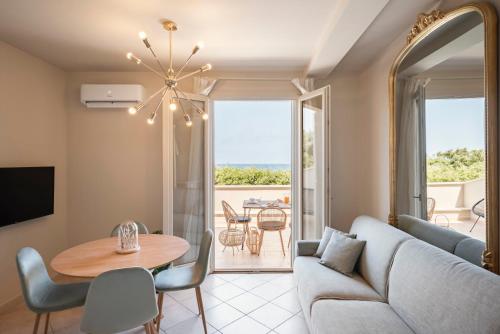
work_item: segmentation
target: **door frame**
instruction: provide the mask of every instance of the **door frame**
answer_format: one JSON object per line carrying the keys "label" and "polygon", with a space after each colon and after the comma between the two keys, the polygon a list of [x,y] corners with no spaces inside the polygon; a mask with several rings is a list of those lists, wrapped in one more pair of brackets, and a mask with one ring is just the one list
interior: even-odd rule
{"label": "door frame", "polygon": [[[213,173],[215,167],[214,162],[214,141],[213,141],[215,133],[213,120],[215,111],[214,104],[217,101],[291,101],[291,107],[290,113],[291,121],[291,130],[290,134],[291,148],[291,175],[292,179],[291,186],[291,202],[292,206],[291,215],[291,220],[294,222],[292,226],[292,242],[295,242],[295,219],[295,204],[293,198],[294,181],[295,147],[294,148],[297,133],[295,127],[298,112],[297,103],[297,99],[284,97],[270,98],[265,98],[232,97],[226,98],[208,99],[210,107],[209,119],[210,123],[210,138],[206,141],[210,146],[207,150],[210,154],[210,163],[211,163],[209,171],[211,175],[209,184],[211,197],[211,218],[208,226],[215,232],[214,205],[215,189]],[[293,267],[293,260],[295,257],[295,247],[291,246],[290,267],[286,269],[272,268],[237,268],[234,270],[217,270],[215,264],[215,240],[212,244],[210,260],[210,267],[209,272],[269,272],[273,271],[280,272],[290,272]],[[214,240],[218,237],[214,236]]]}
{"label": "door frame", "polygon": [[[296,225],[292,232],[294,241],[303,240],[302,225],[302,201],[301,190],[303,185],[302,174],[302,142],[303,138],[302,133],[302,117],[301,108],[302,102],[318,96],[322,96],[322,101],[323,111],[322,116],[323,138],[323,146],[322,153],[324,158],[323,167],[325,181],[323,188],[323,217],[322,228],[324,229],[331,216],[331,205],[332,201],[331,196],[330,155],[330,139],[331,135],[330,118],[330,84],[323,87],[303,94],[296,101],[296,106],[294,110],[295,115],[292,127],[294,141],[292,175],[292,180],[296,180],[292,184],[292,196],[294,205],[293,210],[293,216],[295,217]],[[295,247],[292,247],[292,260],[296,256],[295,251]]]}

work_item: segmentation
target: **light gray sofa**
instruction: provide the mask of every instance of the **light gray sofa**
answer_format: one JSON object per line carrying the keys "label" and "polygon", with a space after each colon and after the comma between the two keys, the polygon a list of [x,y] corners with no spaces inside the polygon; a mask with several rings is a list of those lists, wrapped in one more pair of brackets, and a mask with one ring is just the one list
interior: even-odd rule
{"label": "light gray sofa", "polygon": [[482,258],[482,254],[485,248],[485,244],[483,241],[471,238],[465,235],[449,229],[444,228],[415,217],[407,215],[400,215],[398,218],[398,228],[416,238],[424,241],[464,259],[476,265],[481,266]]}
{"label": "light gray sofa", "polygon": [[300,304],[311,334],[324,333],[344,333],[348,334],[377,333],[385,334],[416,333],[422,334],[443,333],[463,334],[468,333],[500,334],[500,277],[469,263],[458,257],[415,238],[404,232],[371,217],[359,216],[353,223],[350,233],[356,233],[359,240],[366,240],[366,244],[358,262],[356,271],[352,278],[339,273],[320,264],[318,258],[313,256],[320,241],[301,241],[297,243],[297,256],[294,263],[294,272]]}

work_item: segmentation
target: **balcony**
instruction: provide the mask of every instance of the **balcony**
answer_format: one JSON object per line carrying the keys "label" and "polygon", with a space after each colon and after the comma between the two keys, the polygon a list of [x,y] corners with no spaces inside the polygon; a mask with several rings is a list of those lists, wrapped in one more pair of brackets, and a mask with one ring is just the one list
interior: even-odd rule
{"label": "balcony", "polygon": [[[246,244],[242,251],[240,246],[232,248],[228,247],[224,250],[224,246],[219,242],[218,237],[221,231],[227,228],[222,209],[221,202],[223,200],[227,202],[236,210],[239,215],[243,215],[244,211],[242,207],[243,201],[252,198],[267,200],[283,199],[286,196],[290,196],[290,186],[272,185],[243,186],[229,185],[222,186],[215,186],[214,194],[215,212],[215,264],[216,270],[231,270],[235,271],[242,270],[289,270],[291,267],[291,259],[290,255],[291,247],[288,247],[288,242],[291,234],[291,230],[288,225],[291,220],[291,211],[287,210],[287,228],[282,233],[285,246],[285,256],[283,256],[280,240],[278,232],[267,232],[265,233],[260,255],[255,254],[251,254]],[[252,219],[250,226],[256,227],[256,218],[258,211],[253,209],[250,215]]]}

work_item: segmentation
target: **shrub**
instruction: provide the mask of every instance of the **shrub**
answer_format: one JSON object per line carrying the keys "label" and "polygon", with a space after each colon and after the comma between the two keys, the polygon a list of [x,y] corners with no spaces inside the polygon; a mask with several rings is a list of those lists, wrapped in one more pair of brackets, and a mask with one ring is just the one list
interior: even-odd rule
{"label": "shrub", "polygon": [[427,176],[428,182],[445,182],[468,181],[484,177],[485,173],[485,155],[484,150],[468,150],[465,148],[461,148],[443,152],[439,152],[435,155],[427,158]]}
{"label": "shrub", "polygon": [[269,169],[247,168],[222,167],[215,169],[215,184],[218,185],[290,185],[291,173],[289,170],[273,170]]}

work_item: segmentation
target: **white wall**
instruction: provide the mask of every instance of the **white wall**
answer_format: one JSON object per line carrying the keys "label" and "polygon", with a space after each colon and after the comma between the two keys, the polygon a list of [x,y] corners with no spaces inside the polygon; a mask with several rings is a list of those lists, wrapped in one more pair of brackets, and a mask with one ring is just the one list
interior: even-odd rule
{"label": "white wall", "polygon": [[47,262],[67,245],[67,212],[66,208],[67,190],[67,130],[65,101],[66,75],[59,69],[5,43],[0,42],[0,131],[0,167],[35,166],[55,166],[55,193],[54,214],[49,216],[5,227],[0,229],[0,306],[20,295],[20,289],[15,260],[16,253],[21,247],[28,246],[36,248]]}
{"label": "white wall", "polygon": [[[129,115],[125,109],[88,109],[80,103],[80,86],[84,83],[105,83],[140,84],[145,87],[147,97],[161,87],[162,82],[154,74],[141,72],[78,72],[69,74],[67,99],[68,109],[68,161],[69,171],[68,208],[69,220],[68,229],[70,245],[108,236],[114,226],[128,219],[134,219],[147,225],[151,231],[162,229],[162,151],[161,112],[158,116],[154,125],[147,124],[146,119],[155,106],[153,102],[135,116]],[[186,90],[192,90],[189,82]]]}

